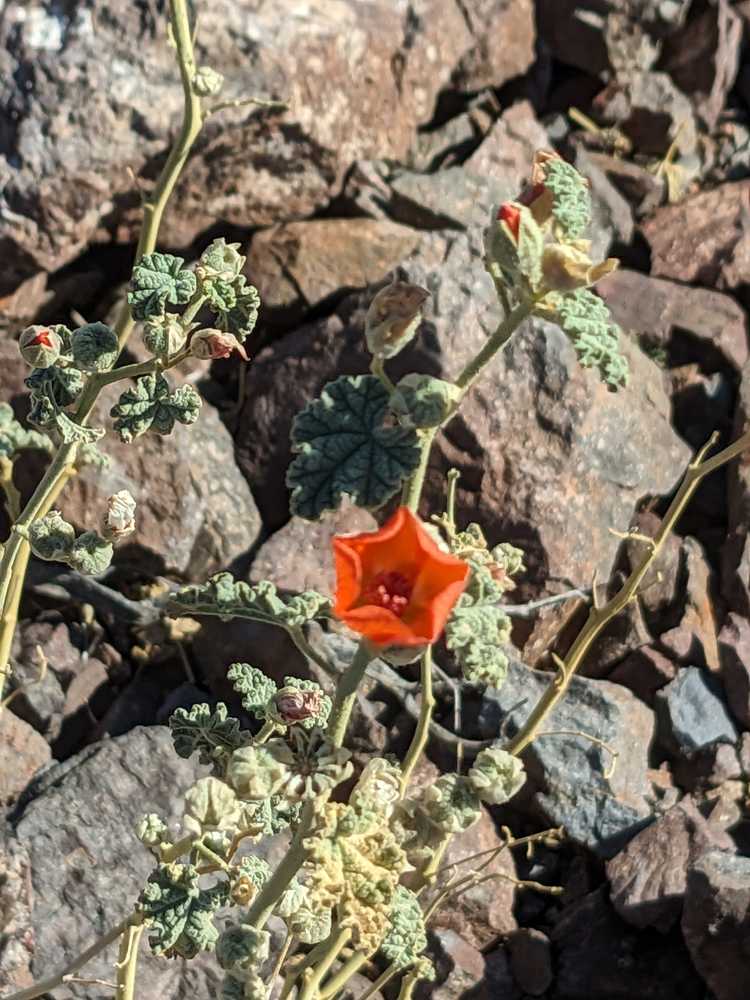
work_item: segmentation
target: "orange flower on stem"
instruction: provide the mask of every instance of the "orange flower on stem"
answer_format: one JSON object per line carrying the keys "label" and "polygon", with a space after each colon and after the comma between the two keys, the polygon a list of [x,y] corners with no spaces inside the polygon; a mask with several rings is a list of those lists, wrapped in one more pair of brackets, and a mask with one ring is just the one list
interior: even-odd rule
{"label": "orange flower on stem", "polygon": [[407,508],[401,507],[380,530],[349,536],[338,536],[333,539],[337,583],[334,610],[338,618],[374,645],[415,647],[433,643],[443,631],[447,618],[465,587],[470,570],[466,563],[441,550],[417,517]]}

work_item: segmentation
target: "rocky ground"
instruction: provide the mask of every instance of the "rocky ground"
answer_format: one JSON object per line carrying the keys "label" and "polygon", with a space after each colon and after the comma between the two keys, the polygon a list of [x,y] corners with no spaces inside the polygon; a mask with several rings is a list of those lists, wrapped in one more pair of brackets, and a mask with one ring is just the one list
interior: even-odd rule
{"label": "rocky ground", "polygon": [[[110,442],[111,467],[77,477],[65,494],[64,516],[88,527],[108,494],[127,486],[139,500],[138,533],[118,550],[115,568],[96,584],[41,563],[32,566],[13,658],[13,700],[0,717],[0,793],[6,812],[0,867],[0,989],[11,991],[58,967],[128,912],[149,870],[149,856],[130,832],[143,811],[175,815],[198,766],[175,757],[163,723],[176,706],[228,698],[225,667],[236,658],[250,660],[275,677],[308,669],[281,634],[248,623],[162,621],[151,599],[167,587],[223,568],[291,590],[332,587],[329,536],[374,525],[372,515],[352,508],[312,528],[289,515],[285,478],[290,420],[333,374],[366,370],[361,326],[373,289],[398,267],[432,293],[421,332],[392,368],[453,376],[496,321],[492,288],[481,267],[481,230],[492,204],[516,195],[536,147],[555,146],[589,176],[595,207],[595,247],[624,261],[599,289],[621,325],[633,376],[627,389],[612,394],[578,366],[572,348],[557,329],[530,322],[486,376],[438,442],[428,479],[426,511],[439,509],[444,470],[460,469],[459,515],[526,549],[528,568],[515,594],[519,602],[618,577],[640,556],[639,543],[613,534],[631,527],[652,535],[690,454],[717,429],[725,442],[750,425],[747,313],[750,299],[750,3],[725,0],[347,0],[212,0],[199,29],[200,60],[222,69],[228,99],[255,94],[289,100],[285,114],[244,108],[209,119],[165,220],[162,245],[191,259],[218,233],[242,242],[264,305],[248,367],[237,361],[187,365],[182,372],[207,398],[198,425],[127,447]],[[440,978],[429,994],[439,1000],[673,1000],[741,1000],[750,985],[750,540],[750,459],[706,481],[648,579],[642,597],[600,639],[542,737],[525,755],[531,780],[516,801],[485,816],[461,854],[497,844],[501,823],[520,835],[563,824],[564,846],[502,862],[502,874],[564,887],[560,896],[513,890],[506,880],[481,887],[439,921],[431,938]],[[1,364],[2,397],[24,412],[23,365],[13,337],[28,322],[105,318],[122,295],[139,223],[139,193],[157,174],[180,114],[180,88],[164,32],[163,1],[60,3],[7,0],[0,13]],[[466,694],[463,726],[470,739],[513,733],[585,614],[585,601],[573,600],[516,622],[514,662],[503,690]],[[359,706],[357,746],[400,753],[412,735],[412,716],[393,691],[376,686]],[[138,998],[208,998],[219,976],[211,959],[183,965],[145,957]],[[453,767],[452,749],[435,742],[430,752],[437,766]],[[73,984],[53,996],[99,997],[98,988]],[[594,734],[618,754],[614,773],[609,752],[574,733]],[[346,653],[343,637],[312,636]],[[88,970],[107,979],[111,955]],[[38,683],[38,645],[50,666]]]}

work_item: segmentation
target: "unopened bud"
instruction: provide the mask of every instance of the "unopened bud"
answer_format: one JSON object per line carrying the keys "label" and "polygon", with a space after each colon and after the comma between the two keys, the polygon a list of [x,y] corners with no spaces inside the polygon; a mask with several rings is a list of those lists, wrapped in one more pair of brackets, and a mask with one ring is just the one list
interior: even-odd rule
{"label": "unopened bud", "polygon": [[202,360],[214,360],[228,358],[235,350],[245,360],[249,360],[241,343],[231,334],[214,329],[203,329],[194,334],[190,344],[190,354]]}
{"label": "unopened bud", "polygon": [[102,322],[89,323],[73,332],[72,339],[72,351],[75,364],[80,370],[91,373],[108,371],[112,369],[119,353],[118,337],[111,328]]}
{"label": "unopened bud", "polygon": [[45,368],[50,367],[56,363],[60,356],[62,348],[62,338],[55,332],[54,328],[40,325],[33,325],[24,330],[19,339],[19,348],[24,361],[32,367]]}
{"label": "unopened bud", "polygon": [[136,502],[128,490],[122,490],[108,498],[103,530],[104,536],[109,540],[115,540],[123,538],[135,531],[135,518]]}
{"label": "unopened bud", "polygon": [[224,76],[220,73],[209,66],[200,66],[197,70],[193,78],[193,88],[198,97],[204,97],[215,96],[221,91],[224,81]]}
{"label": "unopened bud", "polygon": [[143,329],[142,339],[147,349],[154,355],[158,357],[167,357],[181,350],[187,340],[187,333],[178,316],[167,313],[163,315],[151,318],[147,321]]}
{"label": "unopened bud", "polygon": [[518,242],[521,216],[519,208],[512,203],[503,203],[500,207],[497,213],[497,220],[506,225],[515,242]]}
{"label": "unopened bud", "polygon": [[293,687],[284,687],[277,692],[272,700],[270,715],[276,720],[285,725],[290,725],[303,722],[320,714],[322,703],[322,692],[317,689],[301,689]]}
{"label": "unopened bud", "polygon": [[430,293],[419,286],[400,281],[394,281],[376,294],[371,303],[366,316],[365,330],[368,348],[374,356],[383,359],[389,358],[400,352],[414,336],[422,316],[422,307]]}

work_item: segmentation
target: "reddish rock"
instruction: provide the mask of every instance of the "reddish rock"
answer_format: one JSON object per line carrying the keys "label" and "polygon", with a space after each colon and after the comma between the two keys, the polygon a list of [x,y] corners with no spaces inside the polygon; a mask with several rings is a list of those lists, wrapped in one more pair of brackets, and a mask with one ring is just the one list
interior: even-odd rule
{"label": "reddish rock", "polygon": [[721,678],[730,708],[735,717],[743,726],[750,729],[750,623],[746,617],[730,612],[723,626],[718,639],[721,668]]}
{"label": "reddish rock", "polygon": [[750,979],[750,954],[747,949],[750,938],[750,859],[718,851],[701,856],[693,865],[688,874],[682,925],[683,934],[696,968],[717,1000],[745,1000]]}
{"label": "reddish rock", "polygon": [[0,714],[0,753],[6,765],[0,769],[0,802],[5,810],[11,806],[39,770],[49,763],[52,757],[49,744],[32,726],[14,714],[10,708],[4,708]]}
{"label": "reddish rock", "polygon": [[[712,358],[739,371],[748,359],[748,332],[746,315],[733,298],[709,289],[688,287],[684,284],[623,269],[615,272],[597,284],[597,291],[608,304],[617,322],[625,329],[635,333],[651,346],[661,348],[680,357],[696,342],[700,345],[701,359],[712,365]],[[680,224],[677,235],[685,236],[686,224]],[[684,275],[670,275],[684,282],[690,280]],[[656,226],[653,231],[660,236]]]}
{"label": "reddish rock", "polygon": [[654,927],[663,933],[669,931],[680,919],[689,865],[712,848],[731,851],[735,848],[731,837],[709,825],[691,800],[686,798],[633,838],[623,851],[607,863],[607,875],[611,889],[610,898],[619,915],[630,924],[639,928]]}
{"label": "reddish rock", "polygon": [[608,679],[629,688],[634,694],[648,705],[653,706],[655,693],[675,677],[677,669],[675,663],[653,646],[645,645],[630,653],[624,661],[615,668]]}
{"label": "reddish rock", "polygon": [[534,997],[543,995],[553,982],[553,973],[551,947],[549,939],[543,932],[536,929],[523,927],[511,933],[505,940],[510,959],[510,966],[513,977],[523,992]]}
{"label": "reddish rock", "polygon": [[643,226],[643,233],[650,246],[652,259],[652,273],[655,277],[668,278],[687,284],[714,286],[721,280],[724,263],[734,249],[743,232],[743,218],[748,209],[748,196],[750,192],[750,179],[723,184],[714,189],[693,194],[678,204],[661,207]]}
{"label": "reddish rock", "polygon": [[35,945],[35,939],[32,920],[33,897],[31,860],[24,845],[12,839],[3,837],[3,842],[0,846],[0,919],[3,933],[2,946],[0,950],[0,988],[5,992],[13,992],[30,987],[36,980],[30,968]]}
{"label": "reddish rock", "polygon": [[714,588],[713,572],[700,545],[695,539],[688,537],[683,542],[686,575],[685,588],[685,608],[679,624],[659,637],[659,643],[671,658],[685,665],[704,666],[715,673],[719,668],[719,655],[717,641],[717,622],[712,595]]}
{"label": "reddish rock", "polygon": [[[750,618],[750,546],[748,539],[750,520],[750,450],[746,449],[727,467],[726,475],[728,510],[728,525],[726,541],[722,555],[722,592],[727,599],[731,610]],[[750,362],[743,368],[732,437],[736,439],[750,430]]]}
{"label": "reddish rock", "polygon": [[377,521],[370,512],[357,507],[342,507],[339,511],[325,515],[319,521],[310,522],[294,517],[261,546],[253,562],[250,573],[250,581],[271,580],[279,589],[296,592],[312,589],[331,596],[335,588],[335,574],[333,564],[332,541],[334,535],[369,531],[377,528]]}

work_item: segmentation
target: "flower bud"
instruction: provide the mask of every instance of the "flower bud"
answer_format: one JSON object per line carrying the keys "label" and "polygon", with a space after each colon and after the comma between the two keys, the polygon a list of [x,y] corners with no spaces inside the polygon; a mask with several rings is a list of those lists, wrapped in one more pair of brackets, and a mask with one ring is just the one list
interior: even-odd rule
{"label": "flower bud", "polygon": [[521,216],[520,210],[512,203],[505,203],[500,206],[496,217],[498,221],[505,224],[514,240],[517,244],[519,237],[519,231]]}
{"label": "flower bud", "polygon": [[164,315],[153,317],[148,320],[143,329],[142,338],[145,346],[152,354],[158,357],[170,356],[181,350],[187,340],[187,333],[178,316],[166,312]]}
{"label": "flower bud", "polygon": [[430,293],[422,287],[399,281],[395,281],[375,294],[366,315],[365,330],[368,349],[376,357],[382,359],[390,358],[400,352],[414,336],[422,316],[421,309]]}
{"label": "flower bud", "polygon": [[303,722],[320,714],[322,705],[322,692],[318,689],[307,690],[288,686],[280,689],[273,698],[269,708],[269,715],[275,720],[285,725],[291,725]]}
{"label": "flower bud", "polygon": [[103,323],[97,322],[84,325],[73,332],[72,339],[72,351],[75,364],[80,370],[91,373],[108,371],[112,369],[119,353],[118,337],[111,328]]}
{"label": "flower bud", "polygon": [[55,332],[54,328],[40,325],[34,325],[26,328],[22,333],[19,339],[19,348],[24,361],[32,367],[45,368],[53,366],[57,362],[62,350],[62,338]]}
{"label": "flower bud", "polygon": [[543,226],[552,219],[554,200],[553,192],[546,186],[547,166],[552,161],[562,159],[557,152],[545,150],[537,150],[534,157],[530,181],[524,189],[518,199],[520,203],[529,208],[537,224]]}
{"label": "flower bud", "polygon": [[193,78],[193,88],[198,97],[204,97],[215,96],[221,91],[224,81],[224,76],[209,66],[199,66]]}
{"label": "flower bud", "polygon": [[248,360],[247,354],[239,341],[231,334],[210,328],[201,330],[194,334],[190,344],[190,354],[202,360],[215,360],[229,357],[236,350],[244,360]]}
{"label": "flower bud", "polygon": [[108,540],[115,540],[123,538],[135,531],[135,518],[136,502],[128,490],[122,490],[108,498],[107,509],[104,520],[103,533]]}
{"label": "flower bud", "polygon": [[588,241],[580,240],[577,245],[569,244],[551,244],[545,248],[542,259],[542,273],[544,287],[549,291],[558,291],[565,292],[590,286],[616,269],[619,263],[617,259],[610,258],[596,265],[591,261],[588,251],[589,245]]}

